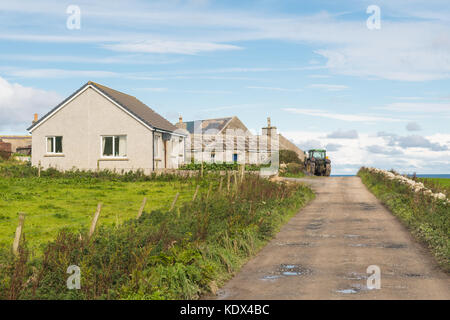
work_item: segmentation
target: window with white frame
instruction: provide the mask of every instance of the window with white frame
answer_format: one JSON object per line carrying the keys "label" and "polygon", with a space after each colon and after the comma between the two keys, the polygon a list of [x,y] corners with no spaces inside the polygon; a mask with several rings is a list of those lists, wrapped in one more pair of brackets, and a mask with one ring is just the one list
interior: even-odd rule
{"label": "window with white frame", "polygon": [[47,146],[47,153],[63,154],[62,140],[62,136],[50,136],[46,138]]}
{"label": "window with white frame", "polygon": [[127,140],[125,135],[122,135],[118,136],[102,136],[102,156],[105,157],[126,157],[127,153]]}
{"label": "window with white frame", "polygon": [[159,157],[160,153],[159,151],[159,147],[160,143],[159,142],[161,138],[160,135],[154,135],[154,157]]}

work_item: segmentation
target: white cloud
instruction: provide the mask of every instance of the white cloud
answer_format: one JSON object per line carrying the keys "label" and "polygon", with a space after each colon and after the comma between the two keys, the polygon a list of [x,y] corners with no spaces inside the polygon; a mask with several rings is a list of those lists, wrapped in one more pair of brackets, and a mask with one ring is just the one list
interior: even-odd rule
{"label": "white cloud", "polygon": [[414,122],[410,122],[406,125],[406,129],[409,131],[420,131],[421,129],[420,125],[418,123]]}
{"label": "white cloud", "polygon": [[300,92],[304,90],[302,89],[293,89],[276,87],[258,86],[248,86],[245,88],[253,89],[257,89],[269,91],[273,91],[288,92]]}
{"label": "white cloud", "polygon": [[323,89],[329,91],[340,91],[348,89],[349,87],[344,85],[328,84],[312,84],[308,86],[308,88],[319,89]]}
{"label": "white cloud", "polygon": [[11,83],[0,77],[0,131],[4,134],[25,133],[27,128],[30,126],[33,119],[33,114],[37,113],[42,116],[63,100],[57,93],[26,87],[15,83]]}
{"label": "white cloud", "polygon": [[115,72],[104,71],[94,70],[79,70],[57,69],[19,69],[15,70],[5,71],[10,77],[24,78],[70,78],[74,77],[89,78],[105,78],[116,77],[120,75]]}
{"label": "white cloud", "polygon": [[328,112],[328,111],[316,109],[311,109],[289,108],[284,108],[281,110],[291,113],[295,114],[299,114],[317,117],[321,117],[339,120],[353,122],[402,122],[406,120],[404,120],[390,117],[386,117],[371,115],[344,114]]}
{"label": "white cloud", "polygon": [[400,102],[396,103],[392,103],[385,106],[377,107],[373,109],[388,110],[398,112],[422,112],[427,113],[431,112],[436,113],[446,112],[450,113],[450,103],[434,103],[422,102],[418,103],[412,102]]}
{"label": "white cloud", "polygon": [[205,52],[229,50],[237,50],[241,49],[240,47],[233,45],[208,42],[180,41],[156,40],[150,40],[152,41],[133,42],[114,44],[107,44],[103,46],[104,48],[115,51],[128,52],[151,53],[165,53],[184,54],[193,55],[201,52]]}
{"label": "white cloud", "polygon": [[355,130],[351,130],[345,131],[340,129],[338,130],[333,132],[327,135],[326,137],[330,139],[357,139],[358,137],[358,132]]}

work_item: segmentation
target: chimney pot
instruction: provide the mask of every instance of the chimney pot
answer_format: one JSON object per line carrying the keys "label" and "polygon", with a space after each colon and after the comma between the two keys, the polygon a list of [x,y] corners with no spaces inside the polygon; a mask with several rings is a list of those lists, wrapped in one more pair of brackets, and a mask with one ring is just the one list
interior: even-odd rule
{"label": "chimney pot", "polygon": [[269,116],[267,119],[267,124],[270,129],[271,126],[271,120]]}
{"label": "chimney pot", "polygon": [[182,116],[180,114],[179,119],[179,123],[180,123],[184,122],[182,120]]}
{"label": "chimney pot", "polygon": [[34,115],[34,120],[32,122],[33,124],[37,122],[38,120],[38,115],[36,112]]}

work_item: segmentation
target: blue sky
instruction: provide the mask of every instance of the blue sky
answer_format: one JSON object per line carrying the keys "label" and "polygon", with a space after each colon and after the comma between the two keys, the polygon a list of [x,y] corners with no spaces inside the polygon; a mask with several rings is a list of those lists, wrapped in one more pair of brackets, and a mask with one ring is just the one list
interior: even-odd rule
{"label": "blue sky", "polygon": [[[333,1],[210,1],[206,0],[140,1],[31,1],[0,1],[0,134],[24,134],[35,112],[42,115],[89,80],[95,81],[135,96],[175,123],[180,113],[185,121],[236,115],[253,131],[260,130],[269,115],[279,131],[303,148],[324,146],[329,150],[334,166],[334,174],[354,173],[362,165],[420,173],[450,173],[450,8],[445,0]],[[381,11],[381,29],[369,30],[365,24],[369,16],[365,11],[369,5],[378,5]],[[81,9],[80,29],[68,29],[66,23],[69,16],[66,11],[69,5],[76,5]]]}

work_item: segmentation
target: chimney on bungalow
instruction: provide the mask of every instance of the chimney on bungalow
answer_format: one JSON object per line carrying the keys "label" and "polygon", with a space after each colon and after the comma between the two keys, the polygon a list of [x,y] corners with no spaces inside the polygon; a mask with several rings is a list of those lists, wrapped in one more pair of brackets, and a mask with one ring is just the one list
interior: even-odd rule
{"label": "chimney on bungalow", "polygon": [[181,120],[183,120],[181,115],[179,115],[179,122],[180,124],[184,122]]}
{"label": "chimney on bungalow", "polygon": [[34,120],[33,118],[32,124],[36,123],[38,120],[38,115],[36,112],[34,115]]}

